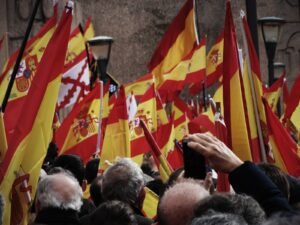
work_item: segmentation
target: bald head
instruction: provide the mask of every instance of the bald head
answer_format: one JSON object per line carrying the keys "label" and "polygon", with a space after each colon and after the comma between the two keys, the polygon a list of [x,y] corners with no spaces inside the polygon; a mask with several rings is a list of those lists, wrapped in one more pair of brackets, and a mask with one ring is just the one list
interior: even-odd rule
{"label": "bald head", "polygon": [[184,180],[184,181],[176,184],[166,191],[163,196],[160,200],[158,208],[158,220],[160,225],[184,225],[189,223],[193,217],[195,207],[197,203],[209,195],[208,191],[204,187],[197,183],[189,180]]}
{"label": "bald head", "polygon": [[37,195],[36,200],[37,198],[37,210],[41,210],[45,208],[58,208],[67,210],[70,209],[77,211],[79,211],[82,204],[81,197],[82,199],[82,191],[80,186],[75,178],[65,173],[60,173],[56,174],[48,175],[42,178],[38,186]]}

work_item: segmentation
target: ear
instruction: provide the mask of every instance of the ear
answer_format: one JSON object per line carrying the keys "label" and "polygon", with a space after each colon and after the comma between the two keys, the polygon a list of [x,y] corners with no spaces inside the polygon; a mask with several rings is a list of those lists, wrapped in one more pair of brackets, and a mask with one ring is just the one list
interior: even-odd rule
{"label": "ear", "polygon": [[142,209],[144,200],[146,195],[146,193],[144,189],[145,188],[142,188],[139,194],[138,198],[138,202],[137,202],[139,209]]}

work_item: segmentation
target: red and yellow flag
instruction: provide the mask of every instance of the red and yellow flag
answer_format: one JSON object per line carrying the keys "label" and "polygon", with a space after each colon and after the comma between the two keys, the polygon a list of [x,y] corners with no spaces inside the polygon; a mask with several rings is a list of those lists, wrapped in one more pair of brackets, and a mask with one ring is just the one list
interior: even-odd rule
{"label": "red and yellow flag", "polygon": [[132,93],[139,102],[140,100],[145,93],[153,83],[154,82],[153,75],[151,74],[148,74],[144,75],[135,81],[131,83],[125,85],[125,89],[126,95],[127,96]]}
{"label": "red and yellow flag", "polygon": [[271,143],[272,149],[273,155],[274,153],[275,164],[283,170],[289,174],[296,177],[300,177],[300,159],[297,154],[298,148],[296,144],[284,127],[278,118],[273,112],[268,104],[265,99],[264,103],[266,111],[268,125],[269,131],[269,139]]}
{"label": "red and yellow flag", "polygon": [[[219,80],[222,75],[223,71],[223,58],[224,38],[224,33],[222,32],[218,37],[215,43],[211,48],[209,52],[206,57],[206,69],[205,74],[206,72],[205,82],[205,86],[208,87],[214,84]],[[190,95],[196,95],[200,93],[204,86],[200,83],[196,83],[191,87],[189,91]]]}
{"label": "red and yellow flag", "polygon": [[185,135],[186,136],[189,132],[188,125],[188,122],[192,120],[192,113],[191,111],[185,102],[177,96],[176,96],[173,101],[172,104],[172,112],[174,115],[174,128],[175,136],[176,140],[181,141]]}
{"label": "red and yellow flag", "polygon": [[104,162],[107,160],[112,163],[117,157],[131,157],[130,150],[130,136],[128,120],[127,108],[125,92],[123,86],[121,86],[118,95],[117,99],[110,113],[108,118],[104,136],[103,145],[100,155],[100,167],[103,171],[109,166]]}
{"label": "red and yellow flag", "polygon": [[8,149],[0,168],[0,188],[6,204],[4,214],[4,224],[27,224],[27,215],[30,205],[30,201],[34,198],[41,167],[49,145],[52,135],[52,130],[51,128],[63,69],[72,19],[72,11],[69,6],[64,12],[57,28],[46,49],[32,81],[32,85],[28,92],[22,107],[22,113],[15,117],[17,121],[14,134],[8,144]]}
{"label": "red and yellow flag", "polygon": [[[13,133],[17,122],[16,118],[24,112],[21,111],[25,100],[25,98],[31,86],[33,79],[36,74],[38,65],[43,55],[48,43],[52,36],[54,32],[56,23],[56,13],[47,23],[42,29],[44,31],[39,34],[39,38],[36,38],[36,41],[31,45],[30,49],[27,49],[28,53],[24,53],[24,56],[20,64],[8,102],[5,110],[4,119],[7,138],[8,143]],[[13,71],[12,63],[10,67],[10,63],[9,61],[5,70],[5,74],[3,74],[3,79],[0,85],[0,101],[2,102],[10,79],[10,75]]]}
{"label": "red and yellow flag", "polygon": [[78,26],[72,32],[70,35],[69,40],[68,47],[68,51],[65,62],[65,65],[69,65],[68,64],[73,62],[74,58],[75,60],[81,53],[86,51],[85,43],[86,41],[87,40],[93,37],[94,37],[95,33],[90,18],[88,18],[87,22],[86,22],[84,30],[84,34],[82,34]]}
{"label": "red and yellow flag", "polygon": [[195,8],[194,0],[187,0],[183,7],[181,9],[179,13],[174,19],[168,28],[162,39],[160,41],[148,65],[148,69],[158,78],[172,69],[192,50],[195,44],[199,42],[198,39],[196,27]]}
{"label": "red and yellow flag", "polygon": [[264,97],[267,101],[271,108],[272,108],[273,112],[276,112],[277,108],[278,100],[279,102],[282,91],[284,83],[285,75],[285,74],[282,74],[279,79],[275,82],[268,88],[264,88]]}
{"label": "red and yellow flag", "polygon": [[293,124],[298,130],[299,133],[300,131],[300,91],[299,93],[300,87],[300,73],[297,77],[291,90],[291,92],[287,101],[287,106],[283,117],[283,121],[290,120]]}
{"label": "red and yellow flag", "polygon": [[285,112],[287,104],[287,100],[288,101],[290,95],[289,90],[288,88],[286,79],[284,80],[283,89],[283,112]]}
{"label": "red and yellow flag", "polygon": [[232,17],[230,1],[227,1],[226,8],[226,13],[224,29],[224,49],[223,72],[223,94],[224,114],[225,122],[227,127],[228,141],[228,146],[234,151],[237,156],[243,160],[252,160],[251,150],[250,145],[247,127],[245,107],[244,104],[244,99],[242,89],[242,82],[239,67],[239,62],[235,31]]}
{"label": "red and yellow flag", "polygon": [[167,73],[162,75],[159,82],[158,89],[161,95],[173,95],[177,92],[180,92],[185,84],[200,83],[205,79],[205,73],[206,63],[205,56],[206,52],[206,48],[205,44],[207,39],[203,38],[198,46],[194,49],[177,64],[171,71]]}
{"label": "red and yellow flag", "polygon": [[160,175],[163,182],[167,182],[169,178],[173,171],[165,156],[162,152],[157,142],[152,135],[148,129],[144,121],[145,120],[140,120],[140,125],[144,132],[145,137],[147,141],[150,146],[150,149],[157,166],[159,170]]}
{"label": "red and yellow flag", "polygon": [[[65,119],[55,134],[55,138],[57,146],[59,149],[59,154],[75,154],[80,155],[81,159],[86,163],[93,155],[96,151],[96,147],[99,128],[99,126],[100,96],[101,87],[99,83],[97,83],[92,91],[78,104],[74,107],[70,113]],[[108,100],[109,94],[108,89],[108,85],[105,86],[104,95],[102,101],[103,107],[108,107]],[[101,127],[102,133],[101,141],[103,138],[104,131]]]}
{"label": "red and yellow flag", "polygon": [[[56,4],[55,3],[53,10],[53,14],[51,18],[46,22],[36,35],[34,35],[31,39],[27,41],[25,49],[23,55],[23,60],[27,55],[27,54],[31,52],[34,48],[34,47],[40,40],[42,38],[48,33],[50,29],[51,29],[56,25],[57,19],[57,9],[58,5]],[[17,49],[10,57],[6,63],[3,69],[2,73],[0,77],[0,85],[2,81],[6,77],[9,71],[12,70],[19,53],[19,50],[21,49]],[[43,51],[43,49],[39,49],[42,51]]]}

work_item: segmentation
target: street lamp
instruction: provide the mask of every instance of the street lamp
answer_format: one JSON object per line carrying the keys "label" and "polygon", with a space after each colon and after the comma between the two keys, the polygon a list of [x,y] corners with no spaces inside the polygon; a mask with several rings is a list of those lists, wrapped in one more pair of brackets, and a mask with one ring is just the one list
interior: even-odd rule
{"label": "street lamp", "polygon": [[[273,63],[274,73],[274,79],[275,81],[279,79],[280,77],[281,76],[282,76],[285,71],[285,64],[281,62],[275,62]],[[277,103],[277,112],[278,116],[280,116],[282,111],[281,106],[281,102],[280,98],[281,100],[280,96],[279,99]]]}
{"label": "street lamp", "polygon": [[97,62],[97,68],[98,74],[100,81],[100,101],[99,120],[98,131],[96,149],[95,153],[95,157],[99,157],[100,150],[101,144],[101,134],[102,122],[103,100],[103,92],[104,86],[103,88],[104,83],[108,80],[107,71],[107,66],[109,61],[111,48],[113,41],[112,37],[104,36],[97,36],[87,41],[91,52],[92,52],[93,56]]}
{"label": "street lamp", "polygon": [[274,69],[273,64],[276,50],[276,46],[279,39],[281,26],[285,21],[284,19],[276,17],[265,17],[258,19],[258,22],[261,26],[262,33],[264,42],[265,43],[266,51],[268,59],[268,66],[269,86],[271,86],[274,82]]}
{"label": "street lamp", "polygon": [[112,37],[104,36],[98,36],[88,40],[88,44],[93,56],[97,62],[97,69],[99,72],[99,79],[103,81],[105,83],[107,80],[107,66],[109,61],[111,49],[111,44],[112,46],[113,41]]}
{"label": "street lamp", "polygon": [[285,71],[285,64],[281,62],[275,62],[273,63],[274,71],[274,79],[277,80]]}

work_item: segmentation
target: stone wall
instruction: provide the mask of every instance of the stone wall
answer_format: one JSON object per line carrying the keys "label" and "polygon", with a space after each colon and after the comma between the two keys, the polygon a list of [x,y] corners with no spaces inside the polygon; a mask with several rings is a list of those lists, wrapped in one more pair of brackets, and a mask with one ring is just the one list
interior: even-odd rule
{"label": "stone wall", "polygon": [[[130,82],[147,72],[147,65],[158,42],[164,33],[168,25],[184,3],[184,0],[75,0],[76,5],[73,24],[74,26],[79,22],[84,23],[89,15],[91,16],[97,35],[108,35],[113,37],[115,41],[113,45],[110,64],[108,70],[112,74],[122,83]],[[31,8],[32,8],[34,0],[0,0],[1,5],[0,10],[2,17],[0,21],[0,35],[7,30],[9,33],[9,41],[8,45],[10,54],[20,45],[21,39],[25,32],[27,20]],[[196,0],[198,5],[198,20],[200,31],[200,37],[207,33],[207,50],[208,50],[223,27],[225,10],[225,0]],[[283,26],[281,38],[278,44],[277,52],[275,61],[283,61],[287,66],[287,78],[290,84],[300,70],[300,33],[295,34],[287,46],[288,40],[294,32],[299,31],[299,23],[287,23]],[[283,17],[288,21],[300,21],[299,6],[299,0],[257,0],[257,9],[258,17],[271,16]],[[240,9],[245,10],[245,0],[232,0],[232,6],[238,38],[241,47],[242,45],[240,19],[239,20]],[[51,4],[51,0],[42,0],[43,4],[39,11],[37,18],[34,25],[33,33],[35,33],[52,11]],[[265,54],[265,50],[260,30],[259,31],[259,42],[260,58],[263,75],[263,79],[267,81],[267,60]],[[6,54],[1,50],[1,57],[2,63]],[[66,1],[60,0],[60,10]]]}

